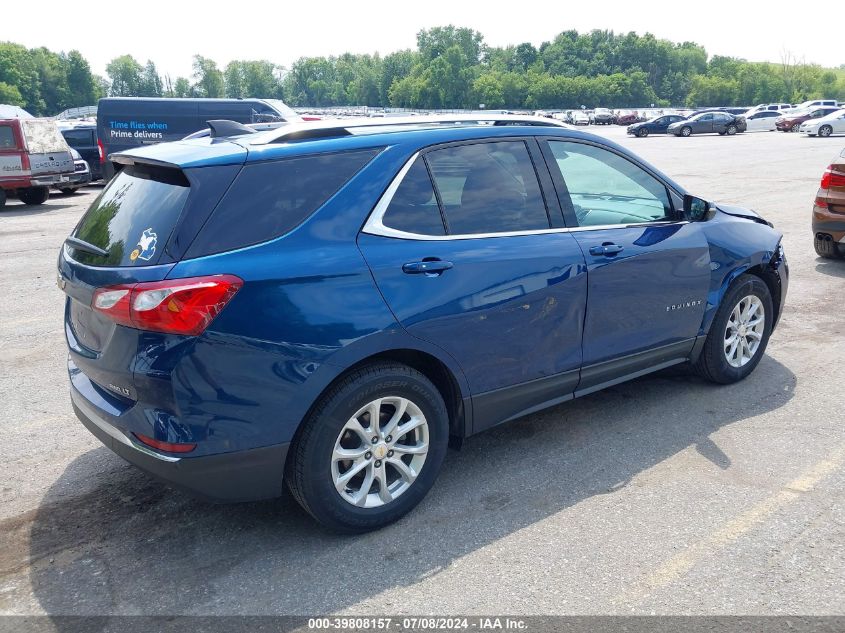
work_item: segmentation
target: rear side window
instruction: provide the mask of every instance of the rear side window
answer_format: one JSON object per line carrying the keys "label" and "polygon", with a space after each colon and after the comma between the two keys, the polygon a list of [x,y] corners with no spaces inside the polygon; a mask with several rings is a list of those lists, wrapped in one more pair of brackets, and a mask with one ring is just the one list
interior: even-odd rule
{"label": "rear side window", "polygon": [[393,196],[382,221],[385,226],[410,233],[426,235],[445,235],[445,230],[436,196],[423,158],[418,158],[407,173]]}
{"label": "rear side window", "polygon": [[180,216],[190,192],[189,182],[180,170],[145,166],[128,166],[117,174],[92,205],[80,221],[74,236],[108,252],[107,257],[72,248],[72,257],[81,263],[93,266],[128,266],[151,265],[158,263],[167,241]]}
{"label": "rear side window", "polygon": [[271,240],[294,229],[318,209],[361,169],[379,153],[380,148],[316,155],[245,165],[189,249],[186,257],[194,257],[231,250]]}
{"label": "rear side window", "polygon": [[525,143],[521,141],[501,141],[451,147],[429,152],[426,157],[442,203],[448,230],[451,235],[493,233],[548,229],[550,224],[536,174]]}
{"label": "rear side window", "polygon": [[0,126],[0,150],[5,149],[11,149],[16,147],[16,145],[13,131],[11,126]]}

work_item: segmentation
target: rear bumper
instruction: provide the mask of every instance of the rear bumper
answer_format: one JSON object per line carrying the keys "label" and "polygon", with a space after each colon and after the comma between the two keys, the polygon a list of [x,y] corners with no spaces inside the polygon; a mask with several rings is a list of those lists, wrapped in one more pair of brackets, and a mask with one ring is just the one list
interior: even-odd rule
{"label": "rear bumper", "polygon": [[248,450],[197,457],[177,457],[157,452],[136,442],[115,426],[71,384],[71,399],[75,413],[85,427],[110,449],[130,463],[159,479],[207,500],[218,502],[250,501],[277,497],[282,494],[285,459],[289,447],[288,443]]}
{"label": "rear bumper", "polygon": [[[845,244],[845,214],[832,212],[829,207],[824,208],[814,205],[812,220],[812,230],[814,234],[821,234],[830,235],[834,242]],[[838,209],[845,209],[845,196],[837,196],[837,198],[827,198],[828,205],[832,205]],[[839,197],[842,198],[840,202]]]}
{"label": "rear bumper", "polygon": [[60,186],[69,182],[73,176],[73,172],[67,173],[51,175],[42,175],[31,177],[31,186]]}
{"label": "rear bumper", "polygon": [[53,185],[54,188],[62,189],[68,187],[76,187],[83,186],[91,182],[91,173],[86,171],[87,172],[77,172],[68,176],[67,182],[63,182]]}

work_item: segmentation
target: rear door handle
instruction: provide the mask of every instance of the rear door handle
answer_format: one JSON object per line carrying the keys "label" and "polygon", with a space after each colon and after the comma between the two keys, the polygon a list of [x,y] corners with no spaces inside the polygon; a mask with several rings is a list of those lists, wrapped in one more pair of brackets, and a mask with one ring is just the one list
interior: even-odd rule
{"label": "rear door handle", "polygon": [[600,246],[594,246],[589,249],[589,253],[594,256],[613,256],[624,250],[624,247],[613,243],[605,243]]}
{"label": "rear door handle", "polygon": [[402,266],[402,270],[407,274],[431,274],[436,275],[454,267],[452,262],[435,259],[421,261],[406,263]]}

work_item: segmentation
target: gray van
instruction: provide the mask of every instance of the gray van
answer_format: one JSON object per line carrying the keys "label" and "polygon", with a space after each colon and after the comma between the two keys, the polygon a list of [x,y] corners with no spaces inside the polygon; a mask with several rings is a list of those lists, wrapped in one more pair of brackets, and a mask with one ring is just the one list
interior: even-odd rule
{"label": "gray van", "polygon": [[[301,117],[281,101],[276,99],[258,99],[154,98],[121,97],[100,99],[97,114],[97,134],[104,157],[143,145],[178,140],[205,127],[207,120],[226,119],[242,123],[281,122],[302,121]],[[107,181],[114,175],[114,166],[107,159],[103,167],[103,178]]]}

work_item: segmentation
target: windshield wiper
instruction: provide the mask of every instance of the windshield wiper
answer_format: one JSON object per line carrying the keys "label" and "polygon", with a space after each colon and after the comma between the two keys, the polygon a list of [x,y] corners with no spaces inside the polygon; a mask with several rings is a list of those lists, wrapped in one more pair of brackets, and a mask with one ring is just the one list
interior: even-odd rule
{"label": "windshield wiper", "polygon": [[92,254],[104,257],[108,256],[109,252],[95,245],[88,242],[72,236],[69,236],[64,242],[79,250]]}

